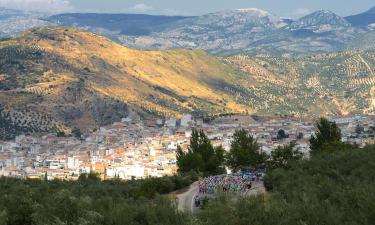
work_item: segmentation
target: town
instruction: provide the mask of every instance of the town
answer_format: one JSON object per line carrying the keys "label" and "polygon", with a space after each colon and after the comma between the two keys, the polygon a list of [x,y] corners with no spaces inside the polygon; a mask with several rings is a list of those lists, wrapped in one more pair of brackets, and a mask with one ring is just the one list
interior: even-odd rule
{"label": "town", "polygon": [[[316,130],[314,120],[301,119],[286,117],[231,115],[205,120],[201,118],[194,118],[189,114],[184,114],[181,119],[171,118],[166,120],[156,119],[143,120],[134,116],[134,118],[126,118],[109,126],[101,127],[96,132],[78,137],[59,137],[53,134],[27,136],[23,135],[16,137],[13,141],[0,142],[0,176],[34,179],[42,179],[77,180],[81,174],[96,173],[103,179],[111,179],[115,178],[127,180],[173,175],[177,173],[176,158],[176,150],[179,145],[184,150],[188,149],[192,129],[204,130],[214,146],[222,146],[225,150],[229,150],[233,134],[236,129],[246,129],[256,138],[261,150],[269,154],[277,147],[293,143],[297,149],[307,157],[309,156],[309,140]],[[375,116],[341,116],[328,118],[339,126],[342,132],[342,141],[363,147],[367,144],[374,144],[375,124]]]}

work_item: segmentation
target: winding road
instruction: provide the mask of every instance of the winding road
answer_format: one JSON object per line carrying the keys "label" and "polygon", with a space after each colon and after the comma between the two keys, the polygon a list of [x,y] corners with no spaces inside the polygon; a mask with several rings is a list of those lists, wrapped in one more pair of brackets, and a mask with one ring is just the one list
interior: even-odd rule
{"label": "winding road", "polygon": [[200,183],[196,182],[192,184],[191,184],[188,190],[185,192],[178,195],[177,196],[178,205],[178,209],[182,211],[188,211],[193,212],[195,207],[194,206],[194,199],[197,194],[198,194],[199,188],[199,184]]}

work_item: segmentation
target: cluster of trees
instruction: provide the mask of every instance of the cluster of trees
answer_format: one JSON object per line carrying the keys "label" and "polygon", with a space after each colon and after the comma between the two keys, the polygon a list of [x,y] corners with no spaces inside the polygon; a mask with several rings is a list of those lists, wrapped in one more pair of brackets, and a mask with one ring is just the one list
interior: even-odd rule
{"label": "cluster of trees", "polygon": [[237,172],[243,169],[252,169],[270,167],[268,168],[288,167],[291,162],[302,159],[302,154],[294,149],[294,145],[289,145],[277,148],[270,156],[260,150],[261,149],[255,138],[245,129],[241,129],[236,131],[235,131],[229,152],[225,152],[221,146],[217,147],[213,147],[210,141],[204,132],[202,131],[193,130],[190,145],[187,152],[184,152],[179,146],[177,152],[177,163],[180,173],[184,173],[193,171],[204,176],[208,176],[226,173],[225,166],[232,170],[230,171]]}
{"label": "cluster of trees", "polygon": [[255,168],[265,163],[267,159],[267,154],[260,152],[260,147],[257,142],[255,138],[247,131],[242,129],[235,131],[231,145],[230,152],[226,156],[226,164],[232,171],[236,172],[244,168]]}
{"label": "cluster of trees", "polygon": [[186,173],[192,171],[197,173],[201,173],[206,176],[225,173],[224,160],[224,149],[221,147],[214,148],[208,138],[203,131],[193,130],[190,143],[190,146],[187,153],[183,152],[183,151],[179,146],[177,152],[177,165],[180,173]]}
{"label": "cluster of trees", "polygon": [[[271,170],[279,168],[290,168],[295,163],[303,158],[302,153],[298,151],[293,143],[285,146],[278,147],[269,155],[265,154],[261,149],[256,140],[245,128],[235,131],[229,152],[225,152],[222,147],[218,147],[214,148],[205,133],[202,131],[193,130],[190,146],[186,153],[179,147],[177,151],[177,163],[179,168],[179,172],[184,173],[191,171],[197,172],[205,176],[220,174],[225,173],[225,165],[234,172],[238,172],[242,169],[253,168],[251,169],[262,167]],[[316,134],[311,137],[310,141],[311,155],[318,155],[327,152],[334,152],[338,149],[342,150],[347,149],[352,149],[353,146],[341,142],[341,131],[335,123],[331,122],[322,117],[316,124],[317,130]],[[282,128],[277,134],[279,139],[283,139],[289,137]]]}
{"label": "cluster of trees", "polygon": [[243,129],[235,131],[234,138],[231,144],[231,149],[228,154],[221,146],[217,147],[213,147],[206,134],[202,131],[193,130],[189,148],[187,152],[184,152],[179,146],[177,152],[177,165],[181,174],[192,171],[193,171],[204,176],[208,176],[227,173],[226,172],[225,166],[229,167],[231,170],[236,172],[244,168],[254,168],[265,163],[267,158],[266,154],[261,152],[256,140],[250,135],[248,131]]}
{"label": "cluster of trees", "polygon": [[20,131],[26,131],[26,130],[12,123],[9,112],[5,112],[2,108],[3,107],[0,103],[0,140],[9,140],[14,138],[22,132]]}
{"label": "cluster of trees", "polygon": [[375,161],[375,146],[369,146],[361,149],[354,146],[350,149],[342,149],[340,143],[336,147],[336,151],[332,153],[333,144],[327,148],[322,146],[320,154],[315,154],[309,159],[301,160],[287,168],[279,168],[269,171],[266,180],[269,185],[267,194],[250,197],[246,197],[237,199],[223,196],[214,201],[208,202],[207,207],[198,214],[199,220],[204,224],[226,225],[231,224],[242,225],[253,224],[282,225],[299,224],[312,225],[321,224],[340,225],[344,224],[353,225],[357,224],[366,225],[374,224],[375,218],[375,189],[375,164],[370,162]]}
{"label": "cluster of trees", "polygon": [[89,174],[81,177],[78,181],[72,182],[55,181],[23,180],[8,178],[0,178],[0,225],[87,225],[106,224],[110,225],[137,224],[188,224],[189,220],[188,215],[178,212],[174,202],[168,196],[164,195],[176,190],[187,186],[196,180],[197,176],[193,174],[189,174],[184,176],[178,176],[158,178],[151,178],[143,180],[124,181],[118,180],[102,181],[93,174]]}

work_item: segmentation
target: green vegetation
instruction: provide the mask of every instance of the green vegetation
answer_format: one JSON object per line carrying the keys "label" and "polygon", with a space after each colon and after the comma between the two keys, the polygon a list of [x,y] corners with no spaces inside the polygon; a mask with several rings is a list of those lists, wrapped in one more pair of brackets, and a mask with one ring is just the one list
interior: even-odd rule
{"label": "green vegetation", "polygon": [[277,134],[277,137],[279,140],[288,138],[290,136],[284,131],[286,130],[280,129]]}
{"label": "green vegetation", "polygon": [[321,118],[319,122],[317,123],[317,127],[318,131],[315,135],[311,137],[310,142],[310,148],[313,154],[323,150],[323,146],[332,144],[336,144],[341,142],[341,132],[340,130],[334,122],[331,122],[324,118]]}
{"label": "green vegetation", "polygon": [[237,130],[234,134],[232,144],[231,142],[231,147],[230,151],[227,156],[227,164],[232,170],[232,171],[236,172],[243,168],[248,167],[255,168],[262,164],[266,161],[267,157],[265,153],[260,153],[260,148],[253,136],[247,131],[243,129]]}
{"label": "green vegetation", "polygon": [[204,176],[216,175],[226,173],[224,166],[228,166],[232,171],[237,172],[244,168],[256,168],[260,166],[264,166],[268,158],[266,154],[261,152],[258,144],[256,140],[247,130],[242,129],[235,131],[230,151],[227,154],[222,147],[214,148],[205,133],[202,131],[193,130],[189,150],[185,153],[179,146],[177,150],[177,164],[180,173],[184,173],[193,171]]}
{"label": "green vegetation", "polygon": [[194,171],[198,173],[201,173],[205,176],[220,174],[225,173],[224,162],[224,149],[220,147],[214,148],[205,133],[201,130],[202,131],[193,130],[189,148],[187,153],[183,152],[180,146],[177,151],[177,163],[180,173],[184,173]]}
{"label": "green vegetation", "polygon": [[132,181],[124,182],[117,180],[100,182],[93,176],[87,176],[76,182],[20,180],[5,178],[0,178],[0,224],[15,225],[44,224],[158,224],[239,225],[257,224],[262,225],[287,225],[294,224],[315,225],[319,224],[342,225],[372,225],[375,218],[375,194],[374,190],[375,186],[375,164],[370,162],[375,161],[375,146],[369,146],[363,149],[340,150],[334,153],[326,151],[309,159],[296,161],[287,167],[274,169],[266,177],[268,192],[263,195],[248,197],[233,198],[229,196],[219,196],[216,200],[212,200],[205,203],[205,207],[194,215],[189,215],[178,211],[173,201],[157,193],[167,193],[177,188],[189,184],[194,179],[181,177],[165,178],[156,178],[139,181]]}
{"label": "green vegetation", "polygon": [[288,169],[288,168],[292,167],[293,163],[295,163],[302,159],[302,153],[295,149],[294,150],[294,145],[290,144],[282,147],[281,146],[277,147],[274,151],[272,151],[270,158],[267,164],[269,170],[280,168]]}
{"label": "green vegetation", "polygon": [[8,178],[0,178],[0,225],[39,225],[64,224],[68,225],[99,224],[121,225],[126,224],[186,224],[190,221],[186,214],[178,212],[173,202],[165,196],[160,196],[160,194],[165,194],[170,192],[187,186],[197,178],[193,175],[158,178],[153,178],[142,180],[137,180],[124,182],[119,180],[101,181],[94,175],[83,176],[76,182],[23,180]]}
{"label": "green vegetation", "polygon": [[341,132],[334,123],[330,123],[325,119],[321,119],[317,124],[319,130],[316,136],[311,139],[311,144],[319,154],[312,154],[312,158],[302,160],[301,154],[293,149],[293,146],[280,147],[273,152],[269,161],[269,172],[265,180],[265,185],[268,191],[266,194],[250,197],[233,198],[226,196],[222,196],[215,200],[208,203],[205,208],[197,215],[202,224],[225,225],[229,224],[244,225],[250,224],[285,225],[293,224],[310,225],[325,224],[336,225],[371,225],[375,219],[375,194],[373,190],[375,186],[375,164],[370,162],[375,161],[375,146],[368,146],[363,149],[353,146],[346,145],[340,142]]}
{"label": "green vegetation", "polygon": [[[29,134],[39,132],[45,132],[49,131],[54,132],[54,131],[58,132],[59,130],[56,125],[53,121],[51,117],[50,117],[25,110],[19,111],[8,111],[3,109],[0,103],[0,140],[7,140],[12,139],[21,134]],[[33,120],[30,119],[32,116]]]}
{"label": "green vegetation", "polygon": [[226,224],[246,225],[250,224],[279,225],[301,224],[308,225],[326,224],[335,225],[371,225],[375,219],[375,194],[374,190],[375,186],[375,164],[370,162],[375,161],[375,147],[371,146],[364,149],[360,149],[340,151],[334,154],[327,153],[314,157],[310,160],[304,160],[287,169],[282,168],[271,171],[266,180],[272,184],[272,188],[267,194],[249,198],[234,199],[222,197],[215,201],[209,203],[205,210],[200,213],[199,217],[203,224],[228,225]]}

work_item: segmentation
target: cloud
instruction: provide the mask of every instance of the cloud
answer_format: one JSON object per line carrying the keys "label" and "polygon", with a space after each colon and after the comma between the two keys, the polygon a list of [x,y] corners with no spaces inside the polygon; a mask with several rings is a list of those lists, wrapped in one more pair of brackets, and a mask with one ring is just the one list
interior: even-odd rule
{"label": "cloud", "polygon": [[139,3],[141,4],[137,4],[127,9],[127,11],[136,12],[145,12],[150,10],[153,9],[152,6],[147,5],[143,3]]}
{"label": "cloud", "polygon": [[292,15],[297,16],[303,16],[308,14],[311,13],[311,10],[306,8],[299,8],[295,10],[292,14]]}
{"label": "cloud", "polygon": [[175,9],[164,9],[161,11],[163,15],[166,14],[164,15],[169,15],[173,16],[178,15],[189,15],[189,13],[186,13],[185,11],[185,13]]}
{"label": "cloud", "polygon": [[0,7],[10,8],[15,9],[31,11],[56,12],[59,12],[72,10],[73,8],[69,0],[0,0]]}

